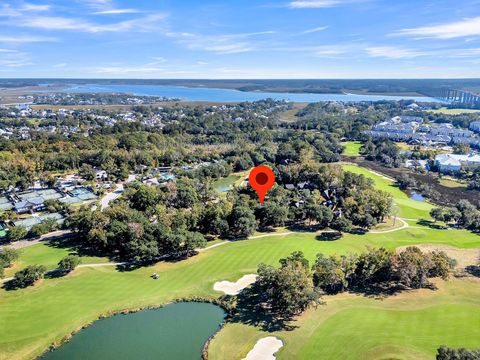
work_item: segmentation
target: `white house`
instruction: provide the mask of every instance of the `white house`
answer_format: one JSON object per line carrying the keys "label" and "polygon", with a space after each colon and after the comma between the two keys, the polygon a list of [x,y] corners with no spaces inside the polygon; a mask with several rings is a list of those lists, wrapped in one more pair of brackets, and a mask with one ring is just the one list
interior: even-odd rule
{"label": "white house", "polygon": [[440,154],[435,157],[435,164],[440,172],[444,173],[453,172],[458,172],[463,169],[472,169],[480,167],[480,155],[476,154],[463,155],[447,154]]}
{"label": "white house", "polygon": [[470,130],[471,130],[477,133],[480,133],[480,121],[473,121],[475,122],[471,122],[469,126]]}

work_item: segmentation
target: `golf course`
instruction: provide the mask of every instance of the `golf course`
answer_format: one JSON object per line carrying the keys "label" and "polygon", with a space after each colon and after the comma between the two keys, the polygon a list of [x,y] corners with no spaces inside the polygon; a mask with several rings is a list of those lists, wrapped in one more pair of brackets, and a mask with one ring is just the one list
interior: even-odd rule
{"label": "golf course", "polygon": [[[82,257],[82,266],[64,277],[47,277],[32,287],[16,290],[0,289],[0,359],[30,359],[39,356],[53,344],[59,344],[75,332],[99,318],[123,311],[160,306],[176,300],[195,297],[214,299],[224,294],[213,290],[215,282],[226,280],[235,281],[247,274],[255,273],[259,263],[278,265],[278,259],[300,249],[311,263],[317,254],[345,254],[365,251],[369,247],[384,247],[389,249],[418,244],[435,244],[469,251],[480,248],[480,236],[465,230],[441,230],[418,224],[418,219],[429,219],[429,211],[434,205],[413,200],[393,185],[392,180],[351,164],[343,164],[344,169],[367,176],[373,180],[377,188],[391,193],[402,225],[361,234],[346,234],[336,241],[323,241],[314,232],[290,232],[266,234],[248,240],[219,242],[195,256],[179,262],[163,262],[129,271],[120,271],[105,258]],[[438,346],[478,348],[480,341],[480,278],[472,276],[452,277],[447,281],[435,279],[436,290],[425,289],[406,291],[385,298],[347,293],[323,297],[325,304],[308,310],[291,323],[291,329],[268,332],[257,326],[243,323],[229,322],[215,335],[208,349],[209,359],[243,359],[259,339],[269,336],[275,336],[283,341],[283,346],[275,355],[279,359],[433,359]],[[46,242],[21,249],[20,259],[8,275],[30,264],[41,264],[52,270],[58,261],[68,253],[75,253],[74,244],[50,244]],[[156,282],[150,278],[151,273],[161,274]]]}

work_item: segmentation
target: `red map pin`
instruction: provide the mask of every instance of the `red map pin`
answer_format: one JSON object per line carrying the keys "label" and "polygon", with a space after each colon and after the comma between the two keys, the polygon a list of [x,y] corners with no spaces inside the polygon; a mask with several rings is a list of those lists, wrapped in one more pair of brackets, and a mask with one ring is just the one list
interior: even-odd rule
{"label": "red map pin", "polygon": [[271,189],[275,182],[275,176],[273,172],[269,167],[261,165],[253,168],[250,173],[249,178],[249,182],[253,189],[255,189],[258,195],[261,204],[263,205],[265,197],[267,191]]}

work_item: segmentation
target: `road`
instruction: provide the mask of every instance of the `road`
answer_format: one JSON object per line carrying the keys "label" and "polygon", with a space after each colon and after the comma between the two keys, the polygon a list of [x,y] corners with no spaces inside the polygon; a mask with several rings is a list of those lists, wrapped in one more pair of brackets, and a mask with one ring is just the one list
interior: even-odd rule
{"label": "road", "polygon": [[128,179],[123,183],[117,183],[114,191],[106,193],[104,197],[100,200],[100,208],[102,211],[109,206],[109,203],[121,196],[124,192],[124,183],[129,183],[135,180],[136,179],[136,175],[129,175]]}

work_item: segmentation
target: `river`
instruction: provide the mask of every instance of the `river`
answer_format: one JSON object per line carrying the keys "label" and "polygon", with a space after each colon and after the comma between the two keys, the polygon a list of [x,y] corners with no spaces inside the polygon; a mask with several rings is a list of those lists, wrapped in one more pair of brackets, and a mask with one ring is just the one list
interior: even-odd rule
{"label": "river", "polygon": [[402,100],[411,99],[420,102],[441,102],[440,100],[428,97],[402,96],[374,95],[338,94],[291,93],[271,92],[246,92],[233,89],[228,89],[197,87],[168,86],[158,85],[115,85],[89,84],[87,85],[73,85],[65,90],[67,92],[77,92],[86,93],[92,92],[127,93],[145,96],[162,96],[170,98],[178,98],[183,100],[196,101],[225,102],[231,102],[254,101],[270,98],[278,100],[284,100],[296,102],[340,101],[347,102],[372,101],[389,100]]}

